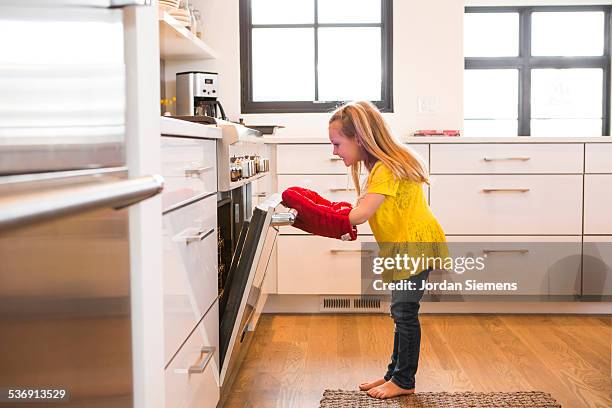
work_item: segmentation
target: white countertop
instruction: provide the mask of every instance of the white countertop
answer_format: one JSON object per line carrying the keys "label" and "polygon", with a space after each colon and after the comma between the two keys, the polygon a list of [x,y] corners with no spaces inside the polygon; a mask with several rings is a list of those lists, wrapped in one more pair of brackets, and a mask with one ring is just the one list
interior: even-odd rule
{"label": "white countertop", "polygon": [[[608,136],[592,137],[532,137],[528,136],[518,137],[468,137],[462,136],[456,137],[434,136],[426,136],[420,137],[410,136],[401,138],[402,142],[407,143],[422,143],[427,144],[444,143],[448,144],[463,143],[612,143],[612,137]],[[290,137],[264,136],[264,143],[273,144],[330,144],[328,137]]]}
{"label": "white countertop", "polygon": [[161,116],[160,123],[161,135],[168,136],[178,136],[208,139],[222,139],[222,130],[215,125],[207,125]]}

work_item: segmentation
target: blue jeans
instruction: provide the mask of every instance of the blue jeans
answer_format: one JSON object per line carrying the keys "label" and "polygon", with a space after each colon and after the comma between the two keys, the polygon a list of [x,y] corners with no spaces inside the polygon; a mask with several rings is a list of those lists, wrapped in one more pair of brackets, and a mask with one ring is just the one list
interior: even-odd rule
{"label": "blue jeans", "polygon": [[387,381],[391,380],[396,385],[404,389],[415,389],[415,376],[417,372],[420,348],[421,332],[418,314],[420,303],[424,290],[420,289],[423,281],[427,280],[431,269],[428,269],[401,282],[413,282],[414,290],[393,290],[390,311],[395,324],[393,353],[384,378]]}

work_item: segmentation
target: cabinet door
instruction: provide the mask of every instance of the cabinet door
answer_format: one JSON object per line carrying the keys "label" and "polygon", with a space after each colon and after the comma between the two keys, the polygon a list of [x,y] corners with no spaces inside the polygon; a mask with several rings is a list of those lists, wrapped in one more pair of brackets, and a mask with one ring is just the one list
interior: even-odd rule
{"label": "cabinet door", "polygon": [[612,143],[592,143],[590,144],[586,144],[585,151],[585,167],[586,173],[612,173]]}
{"label": "cabinet door", "polygon": [[[457,263],[455,271],[437,270],[430,274],[429,281],[438,283],[445,282],[459,282],[463,287],[456,290],[449,290],[442,288],[431,290],[430,294],[443,295],[490,296],[536,295],[540,296],[553,295],[575,296],[580,294],[581,282],[580,268],[581,260],[581,236],[555,237],[531,236],[500,236],[496,237],[484,236],[452,236],[448,243],[451,257],[457,262],[469,258],[480,259],[484,268],[467,267]],[[496,288],[478,287],[477,283],[503,284]],[[504,287],[503,283],[516,285],[516,289],[509,286]]]}
{"label": "cabinet door", "polygon": [[278,235],[278,294],[361,294],[361,242],[374,242],[373,236],[359,236],[356,241],[343,241],[315,236],[286,236]]}
{"label": "cabinet door", "polygon": [[608,236],[585,236],[583,250],[583,293],[587,298],[591,297],[600,300],[602,296],[612,296],[612,235]]}
{"label": "cabinet door", "polygon": [[543,173],[574,174],[581,174],[583,170],[583,146],[579,144],[516,144],[498,143],[496,144],[460,144],[452,145],[444,144],[431,146],[431,173],[436,174],[518,174]]}
{"label": "cabinet door", "polygon": [[585,175],[584,220],[584,234],[612,234],[612,174],[608,175],[603,174],[599,175]]}
{"label": "cabinet door", "polygon": [[[281,144],[277,146],[277,174],[346,174],[350,171],[344,164],[340,157],[333,155],[333,146],[330,144]],[[429,148],[427,144],[407,144],[407,146],[422,158],[426,164],[428,164],[429,154]]]}
{"label": "cabinet door", "polygon": [[165,180],[165,185],[162,194],[162,201],[163,211],[167,211],[199,196],[211,194],[217,191],[216,144],[215,140],[208,140],[172,137],[162,137],[161,153],[162,163],[162,174]]}
{"label": "cabinet door", "polygon": [[165,362],[168,362],[218,296],[217,282],[218,276],[216,213],[216,196],[212,196],[163,215],[163,242],[164,308]]}
{"label": "cabinet door", "polygon": [[432,177],[430,200],[432,209],[447,234],[460,235],[468,234],[519,235],[542,235],[546,234],[569,235],[578,235],[582,233],[582,175],[437,175]]}
{"label": "cabinet door", "polygon": [[219,379],[219,328],[218,301],[211,308],[178,351],[165,371],[165,378],[166,408],[215,408],[220,398]]}

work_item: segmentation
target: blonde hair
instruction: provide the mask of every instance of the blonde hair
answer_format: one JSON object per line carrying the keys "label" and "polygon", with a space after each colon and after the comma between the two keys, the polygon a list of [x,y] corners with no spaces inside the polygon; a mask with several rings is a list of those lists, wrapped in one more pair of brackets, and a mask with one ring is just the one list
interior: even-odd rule
{"label": "blonde hair", "polygon": [[357,162],[351,166],[352,178],[359,197],[363,190],[367,190],[367,186],[361,187],[360,182],[360,174],[363,163],[370,172],[377,160],[388,167],[397,180],[404,179],[429,184],[429,176],[425,164],[418,155],[406,146],[395,140],[381,114],[372,103],[365,101],[348,102],[337,108],[332,114],[328,124],[338,120],[342,123],[341,131],[344,135],[357,141],[365,153],[366,160]]}

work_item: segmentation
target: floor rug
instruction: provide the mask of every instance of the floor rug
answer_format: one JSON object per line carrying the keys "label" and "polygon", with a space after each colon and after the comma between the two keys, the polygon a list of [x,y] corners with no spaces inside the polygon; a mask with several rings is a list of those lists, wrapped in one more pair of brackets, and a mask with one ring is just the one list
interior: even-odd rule
{"label": "floor rug", "polygon": [[370,397],[363,391],[329,390],[325,390],[319,408],[469,408],[494,408],[505,407],[520,408],[524,407],[535,408],[560,408],[561,406],[550,394],[538,391],[494,392],[418,392],[412,395],[402,396],[385,400],[381,400]]}

